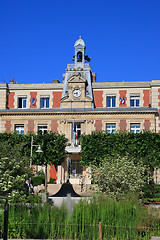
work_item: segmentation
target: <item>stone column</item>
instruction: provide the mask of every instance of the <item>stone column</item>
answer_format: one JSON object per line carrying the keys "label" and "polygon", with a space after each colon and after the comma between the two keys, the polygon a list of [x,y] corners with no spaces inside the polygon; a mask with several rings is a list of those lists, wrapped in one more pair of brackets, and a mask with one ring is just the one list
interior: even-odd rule
{"label": "stone column", "polygon": [[61,184],[64,183],[64,168],[61,164],[59,167],[58,165],[57,178],[57,184]]}

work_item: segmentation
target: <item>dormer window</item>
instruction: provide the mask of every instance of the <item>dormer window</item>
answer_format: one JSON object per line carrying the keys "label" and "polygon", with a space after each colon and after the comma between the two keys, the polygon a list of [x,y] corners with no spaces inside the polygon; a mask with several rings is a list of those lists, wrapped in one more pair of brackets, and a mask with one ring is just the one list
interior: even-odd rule
{"label": "dormer window", "polygon": [[22,97],[18,97],[18,108],[26,108],[27,99],[28,98],[24,96]]}

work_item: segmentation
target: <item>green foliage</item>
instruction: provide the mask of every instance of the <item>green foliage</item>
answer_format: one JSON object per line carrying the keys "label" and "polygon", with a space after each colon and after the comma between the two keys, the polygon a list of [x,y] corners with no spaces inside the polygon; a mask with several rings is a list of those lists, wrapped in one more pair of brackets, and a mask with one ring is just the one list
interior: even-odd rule
{"label": "green foliage", "polygon": [[158,133],[148,132],[144,131],[136,134],[128,132],[121,132],[113,134],[102,132],[93,132],[87,135],[83,134],[81,137],[81,148],[82,146],[81,155],[82,159],[81,162],[84,166],[88,166],[94,162],[97,166],[101,160],[107,155],[113,156],[117,155],[124,156],[127,154],[135,159],[136,163],[141,159],[146,166],[149,166],[150,170],[153,171],[155,167],[160,167],[160,134]]}
{"label": "green foliage", "polygon": [[143,189],[144,194],[144,198],[160,198],[160,185],[158,184],[153,183],[151,184],[146,184]]}
{"label": "green foliage", "polygon": [[45,176],[44,172],[45,171],[41,170],[37,172],[36,175],[37,176]]}
{"label": "green foliage", "polygon": [[29,179],[31,172],[29,176],[30,169],[26,167],[30,165],[31,147],[31,141],[32,135],[34,140],[34,145],[41,145],[43,153],[34,153],[38,149],[35,147],[33,147],[33,152],[32,165],[43,165],[47,166],[47,164],[54,164],[55,166],[59,165],[64,161],[65,153],[65,148],[67,141],[65,135],[56,133],[50,132],[46,134],[36,134],[38,135],[32,133],[24,135],[22,135],[15,133],[0,133],[0,156],[1,162],[0,175],[3,176],[0,184],[0,188],[1,194],[8,194],[15,198],[19,194],[21,194],[21,200],[24,193],[28,194],[28,191],[23,190],[23,184],[25,183],[25,179]]}
{"label": "green foliage", "polygon": [[21,150],[22,150],[24,146],[23,143],[13,145],[13,146],[10,145],[9,140],[7,140],[0,143],[0,174],[1,178],[0,187],[0,195],[6,195],[10,198],[15,201],[20,201],[24,199],[28,193],[29,192],[25,190],[24,183],[25,185],[25,180],[32,176],[32,173],[30,168],[26,168],[29,164],[29,160],[27,156],[21,154]]}
{"label": "green foliage", "polygon": [[49,132],[45,134],[38,134],[30,133],[25,135],[17,134],[16,132],[12,133],[8,133],[4,132],[6,133],[0,133],[0,142],[2,143],[6,141],[7,141],[9,146],[12,147],[19,144],[19,143],[23,143],[23,147],[19,150],[23,157],[23,155],[27,155],[29,160],[31,153],[31,137],[33,136],[34,141],[34,145],[41,145],[42,153],[35,153],[37,149],[36,147],[33,147],[33,164],[36,165],[42,165],[45,163],[50,164],[54,164],[55,166],[59,165],[64,161],[65,153],[65,147],[68,140],[65,137],[65,135],[52,132]]}
{"label": "green foliage", "polygon": [[[94,198],[83,200],[73,206],[73,213],[69,215],[67,213],[67,206],[64,205],[60,208],[48,204],[40,205],[42,204],[19,205],[11,205],[9,209],[8,239],[24,239],[28,238],[33,239],[91,239],[95,240],[99,239],[99,227],[98,225],[101,220],[102,224],[103,240],[113,239],[120,240],[146,240],[151,239],[151,236],[159,236],[160,232],[160,223],[159,219],[149,216],[147,209],[142,206],[133,199],[118,201],[101,196]],[[0,236],[2,239],[3,225],[3,211],[0,211],[0,216],[2,224],[0,227]],[[0,209],[3,209],[2,205]]]}
{"label": "green foliage", "polygon": [[[56,166],[61,164],[64,160],[65,154],[65,150],[66,144],[68,140],[65,137],[65,135],[51,132],[44,134],[40,134],[34,135],[34,144],[39,145],[40,145],[43,152],[41,153],[40,153],[33,154],[33,164],[36,165],[41,165],[45,163],[49,164],[53,164]],[[34,149],[34,153],[35,153],[36,149]]]}
{"label": "green foliage", "polygon": [[112,198],[119,199],[121,198],[128,193],[141,193],[142,195],[142,189],[147,180],[146,175],[146,167],[141,163],[140,162],[135,165],[133,159],[129,159],[128,156],[123,157],[117,156],[119,157],[112,157],[108,156],[107,158],[103,159],[99,165],[97,166],[93,164],[91,167],[91,177],[92,181],[95,185],[96,191],[98,190],[99,192],[107,194],[108,196]]}
{"label": "green foliage", "polygon": [[143,202],[145,203],[150,202],[156,203],[154,202],[160,202],[160,198],[143,198]]}
{"label": "green foliage", "polygon": [[55,184],[56,183],[56,179],[54,178],[50,178],[50,181],[47,183],[51,184]]}
{"label": "green foliage", "polygon": [[44,184],[45,180],[45,176],[37,176],[33,178],[33,186],[37,186],[43,184]]}

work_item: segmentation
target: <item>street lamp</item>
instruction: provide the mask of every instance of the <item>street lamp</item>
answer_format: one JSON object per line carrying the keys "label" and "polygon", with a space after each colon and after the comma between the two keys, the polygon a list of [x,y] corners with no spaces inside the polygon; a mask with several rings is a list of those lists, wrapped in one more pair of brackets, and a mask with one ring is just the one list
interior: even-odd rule
{"label": "street lamp", "polygon": [[32,159],[33,151],[33,147],[35,147],[35,146],[39,148],[35,151],[38,153],[42,153],[44,151],[41,150],[41,146],[39,145],[33,145],[33,135],[31,138],[31,153],[30,166],[31,169],[32,165]]}

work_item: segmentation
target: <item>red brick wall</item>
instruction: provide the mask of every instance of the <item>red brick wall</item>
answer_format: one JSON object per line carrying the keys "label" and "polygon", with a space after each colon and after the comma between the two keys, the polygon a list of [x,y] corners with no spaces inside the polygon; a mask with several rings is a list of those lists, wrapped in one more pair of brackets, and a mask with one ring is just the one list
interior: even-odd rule
{"label": "red brick wall", "polygon": [[[37,92],[30,92],[30,108],[37,108]],[[32,102],[32,98],[36,99],[35,100],[35,103],[33,105],[31,104]]]}
{"label": "red brick wall", "polygon": [[150,131],[150,127],[151,125],[150,120],[145,120],[144,124],[144,128],[146,131]]}
{"label": "red brick wall", "polygon": [[[119,107],[127,107],[127,100],[126,93],[127,95],[127,90],[119,90],[119,96],[120,94],[119,103]],[[123,99],[123,95],[125,100],[124,104],[120,102],[120,98]]]}
{"label": "red brick wall", "polygon": [[102,120],[95,120],[95,130],[102,130]]}
{"label": "red brick wall", "polygon": [[121,119],[119,125],[121,131],[125,131],[127,127],[126,120]]}
{"label": "red brick wall", "polygon": [[14,100],[15,92],[10,92],[8,96],[8,108],[14,108]]}
{"label": "red brick wall", "polygon": [[34,132],[34,120],[28,120],[28,132]]}
{"label": "red brick wall", "polygon": [[51,131],[54,132],[58,132],[58,125],[57,120],[51,120]]}
{"label": "red brick wall", "polygon": [[6,121],[5,128],[6,128],[6,132],[9,133],[11,132],[11,121]]}
{"label": "red brick wall", "polygon": [[103,99],[102,94],[103,96],[103,91],[94,91],[94,96],[95,106],[98,107],[103,107]]}
{"label": "red brick wall", "polygon": [[150,102],[150,90],[143,90],[143,107],[148,107]]}
{"label": "red brick wall", "polygon": [[52,108],[60,108],[61,99],[62,95],[62,92],[53,92],[53,103]]}
{"label": "red brick wall", "polygon": [[51,178],[55,178],[57,181],[57,173],[56,169],[54,165],[50,165],[50,176]]}

